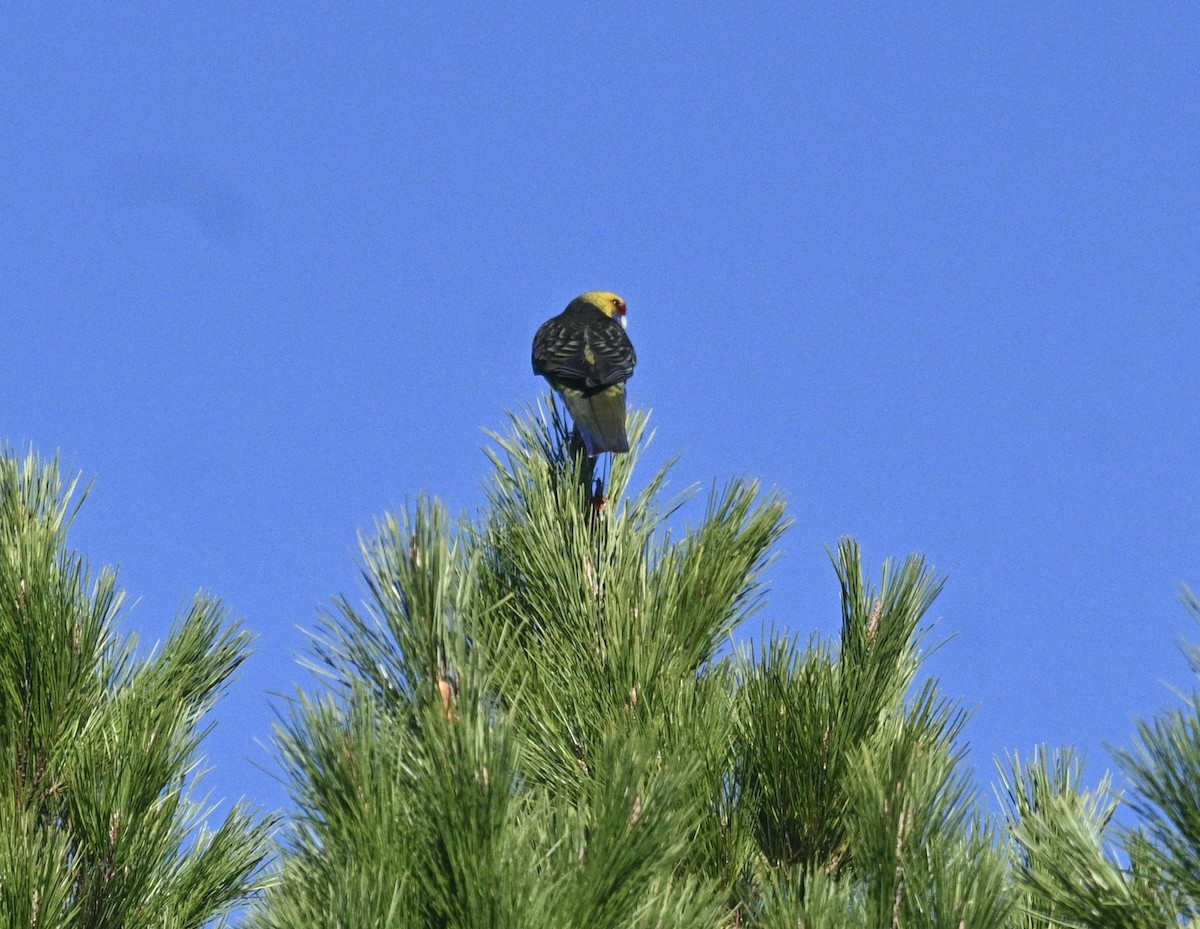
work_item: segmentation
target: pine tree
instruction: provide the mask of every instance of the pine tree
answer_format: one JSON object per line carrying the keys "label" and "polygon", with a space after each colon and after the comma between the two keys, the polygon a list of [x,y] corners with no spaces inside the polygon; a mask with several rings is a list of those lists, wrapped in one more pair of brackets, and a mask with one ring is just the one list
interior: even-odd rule
{"label": "pine tree", "polygon": [[[1013,754],[1000,772],[1001,816],[986,813],[964,761],[962,708],[920,673],[928,612],[943,582],[918,556],[884,564],[878,584],[869,581],[857,544],[845,539],[830,553],[840,588],[842,628],[835,642],[771,634],[760,646],[727,647],[733,634],[762,603],[761,575],[787,522],[782,499],[742,479],[713,492],[696,525],[676,529],[691,493],[666,497],[669,464],[631,494],[631,477],[645,443],[645,417],[631,419],[632,453],[613,462],[606,501],[591,491],[592,467],[573,457],[561,413],[538,408],[495,439],[487,507],[479,517],[453,519],[437,501],[424,498],[362,540],[365,602],[336,599],[316,632],[310,665],[324,680],[316,695],[300,693],[284,712],[277,743],[297,807],[266,891],[245,917],[251,929],[389,927],[875,927],[897,929],[1159,929],[1200,924],[1200,694],[1140,725],[1135,746],[1115,756],[1129,783],[1127,800],[1106,775],[1091,789],[1070,749]],[[0,747],[10,776],[0,780],[0,925],[43,927],[198,927],[223,923],[257,886],[271,826],[239,803],[213,833],[205,826],[211,811],[192,800],[206,713],[247,653],[247,640],[212,597],[198,596],[159,651],[145,657],[115,633],[122,597],[112,570],[92,575],[65,537],[82,497],[54,463],[0,454]],[[1200,676],[1200,647],[1184,648]],[[1133,824],[1117,825],[1123,802]]]}
{"label": "pine tree", "polygon": [[327,682],[322,695],[296,697],[281,724],[278,742],[297,808],[275,884],[250,920],[254,927],[576,927],[829,926],[997,927],[1014,925],[1018,897],[1004,843],[980,812],[958,740],[965,714],[930,682],[917,683],[924,616],[942,584],[919,557],[886,566],[878,587],[868,583],[857,546],[846,540],[831,554],[842,589],[842,631],[837,644],[773,637],[756,653],[723,649],[732,634],[761,603],[760,575],[787,523],[783,500],[742,479],[712,493],[702,519],[680,532],[672,519],[689,497],[665,497],[668,465],[632,495],[629,482],[644,443],[645,416],[631,417],[632,454],[614,460],[605,505],[585,486],[560,413],[541,409],[513,420],[510,434],[495,437],[487,508],[479,518],[453,520],[438,502],[422,498],[405,515],[386,517],[362,544],[366,598],[360,606],[343,597],[322,620],[310,664]]}
{"label": "pine tree", "polygon": [[[1015,883],[1020,893],[1019,909],[1028,928],[1085,927],[1092,929],[1163,929],[1183,926],[1200,927],[1200,693],[1194,691],[1182,707],[1161,711],[1153,720],[1140,722],[1134,747],[1115,753],[1128,783],[1128,798],[1113,791],[1111,776],[1106,774],[1095,789],[1082,787],[1082,764],[1070,750],[1040,751],[1024,762],[1015,754],[1002,778]],[[1118,827],[1117,812],[1123,802],[1137,818],[1132,826]],[[1200,647],[1183,646],[1193,672],[1200,676]],[[1183,596],[1194,617],[1200,620],[1200,605],[1185,587]]]}
{"label": "pine tree", "polygon": [[57,461],[44,462],[31,453],[22,459],[4,450],[0,462],[0,771],[0,925],[57,929],[198,929],[217,921],[244,900],[269,849],[267,822],[257,822],[245,806],[236,804],[214,832],[205,827],[211,811],[191,798],[198,777],[198,747],[205,730],[205,715],[247,654],[248,636],[227,622],[224,609],[212,598],[199,595],[154,656],[138,657],[133,639],[120,639],[115,630],[123,597],[113,570],[91,574],[82,558],[67,548],[66,531],[84,497],[74,481],[64,483]]}
{"label": "pine tree", "polygon": [[[1161,711],[1154,720],[1140,722],[1137,742],[1131,750],[1118,753],[1118,760],[1133,788],[1131,806],[1140,817],[1141,825],[1127,836],[1126,844],[1136,873],[1157,877],[1159,894],[1169,900],[1169,909],[1194,926],[1200,926],[1200,690],[1195,690],[1183,700],[1183,707]],[[1200,646],[1184,644],[1183,649],[1193,673],[1200,678]],[[1200,603],[1190,589],[1183,587],[1183,599],[1194,619],[1200,622]]]}

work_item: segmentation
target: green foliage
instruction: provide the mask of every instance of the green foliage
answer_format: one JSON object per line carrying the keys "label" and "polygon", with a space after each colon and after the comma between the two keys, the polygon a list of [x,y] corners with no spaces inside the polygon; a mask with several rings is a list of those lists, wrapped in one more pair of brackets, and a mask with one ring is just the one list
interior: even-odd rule
{"label": "green foliage", "polygon": [[[1005,926],[1012,900],[1003,886],[1005,870],[993,838],[975,814],[975,798],[955,743],[965,717],[929,683],[908,697],[919,662],[919,623],[942,585],[918,558],[910,557],[898,571],[885,563],[880,590],[870,589],[856,544],[844,540],[834,559],[842,590],[843,622],[840,649],[813,640],[803,652],[788,638],[773,638],[755,663],[743,659],[732,755],[732,786],[724,818],[750,836],[749,853],[742,852],[739,909],[753,913],[755,894],[768,887],[763,924],[775,925],[781,911],[794,921],[822,925]],[[825,912],[836,898],[837,914]]]}
{"label": "green foliage", "polygon": [[[1014,753],[1001,777],[1014,879],[1025,927],[1088,927],[1092,929],[1145,929],[1200,925],[1200,736],[1200,699],[1193,694],[1182,709],[1164,710],[1153,721],[1140,723],[1136,746],[1115,756],[1126,773],[1130,791],[1129,809],[1141,818],[1134,827],[1122,829],[1114,825],[1123,798],[1112,792],[1111,778],[1106,774],[1094,790],[1082,786],[1082,765],[1070,750],[1038,750],[1026,761]],[[1184,646],[1194,671],[1200,673],[1195,647]],[[1194,599],[1185,588],[1185,602],[1200,619]]]}
{"label": "green foliage", "polygon": [[[511,442],[512,466],[496,477],[489,519],[453,523],[438,503],[423,498],[403,517],[388,517],[363,545],[367,601],[360,610],[343,598],[323,623],[314,663],[335,686],[326,700],[297,699],[280,729],[280,746],[300,810],[279,881],[254,919],[260,926],[690,926],[716,923],[720,913],[716,889],[687,874],[684,865],[700,814],[693,786],[701,780],[700,763],[683,750],[699,732],[689,711],[725,693],[698,681],[698,673],[735,620],[752,608],[752,580],[783,518],[780,503],[757,504],[755,490],[739,486],[715,499],[744,565],[740,586],[713,559],[711,534],[691,532],[672,544],[650,507],[619,506],[597,518],[573,463],[560,454],[556,471],[534,443]],[[687,649],[656,642],[656,623],[684,609],[705,612],[704,626],[693,614]],[[709,594],[684,591],[673,575],[693,576],[704,571]],[[628,478],[618,467],[610,489]]]}
{"label": "green foliage", "polygon": [[[320,619],[308,663],[325,686],[317,695],[299,693],[283,712],[276,743],[296,807],[267,888],[244,918],[252,929],[421,927],[855,929],[1154,929],[1200,925],[1200,695],[1141,724],[1135,746],[1116,755],[1127,777],[1133,826],[1116,826],[1122,802],[1107,775],[1092,789],[1070,750],[1013,754],[1000,773],[1001,816],[986,815],[963,757],[964,710],[920,675],[926,616],[943,582],[918,556],[883,564],[877,584],[850,539],[830,552],[841,601],[841,633],[832,641],[771,634],[764,642],[730,650],[731,636],[762,603],[761,576],[788,521],[782,499],[743,479],[713,490],[695,523],[680,525],[695,489],[667,497],[670,463],[630,492],[645,440],[646,417],[629,419],[633,452],[614,459],[603,499],[593,487],[595,463],[573,458],[564,416],[554,407],[512,418],[510,433],[495,437],[487,508],[478,517],[453,519],[438,501],[422,497],[404,514],[386,516],[362,542],[364,603],[338,597]],[[52,463],[3,454],[0,459],[0,760],[9,776],[0,779],[0,923],[14,926],[161,929],[221,925],[254,891],[270,828],[240,804],[211,832],[206,809],[191,800],[207,713],[247,654],[248,642],[214,599],[199,595],[152,656],[115,635],[123,597],[112,570],[92,574],[65,541],[81,496]],[[1184,646],[1193,670],[1200,675],[1200,647]]]}
{"label": "green foliage", "polygon": [[82,498],[74,482],[63,484],[57,463],[5,453],[0,456],[0,762],[6,776],[0,779],[0,912],[6,925],[66,927],[203,927],[243,900],[268,849],[267,824],[255,822],[243,806],[235,806],[215,833],[206,830],[206,808],[190,800],[206,713],[247,654],[248,636],[227,624],[219,603],[200,595],[155,655],[139,661],[130,642],[118,639],[115,626],[123,597],[111,570],[92,577],[82,559],[67,548],[66,532]]}
{"label": "green foliage", "polygon": [[1113,818],[1119,805],[1107,775],[1094,791],[1082,787],[1082,765],[1071,751],[1037,751],[1026,761],[1012,754],[1008,771],[1002,771],[1001,781],[1013,843],[1012,854],[1028,926],[1082,926],[1106,929],[1178,925],[1158,887],[1139,874],[1122,866],[1110,842]]}
{"label": "green foliage", "polygon": [[[1151,721],[1139,722],[1137,742],[1132,749],[1118,753],[1118,759],[1134,790],[1131,806],[1142,818],[1143,827],[1129,837],[1131,856],[1142,874],[1159,874],[1179,911],[1195,922],[1200,922],[1200,693],[1194,692],[1184,700],[1184,707],[1164,710]],[[1200,676],[1200,648],[1186,643],[1183,648],[1194,673]],[[1195,619],[1200,622],[1200,603],[1186,586],[1182,598]]]}
{"label": "green foliage", "polygon": [[963,713],[928,683],[912,694],[920,659],[921,622],[942,583],[917,557],[885,566],[878,590],[867,580],[856,545],[844,541],[833,556],[843,600],[843,630],[838,644],[773,638],[758,653],[720,654],[731,634],[761,603],[760,577],[787,522],[782,500],[741,479],[713,492],[698,522],[678,529],[679,510],[695,492],[665,499],[669,464],[632,495],[627,491],[645,441],[645,416],[631,416],[632,452],[613,461],[604,507],[593,497],[588,463],[571,459],[567,426],[554,408],[513,419],[511,433],[496,437],[487,509],[479,518],[452,520],[437,501],[421,498],[406,515],[386,517],[363,543],[365,603],[338,598],[315,638],[312,666],[332,685],[324,698],[296,697],[281,724],[278,742],[298,809],[276,883],[252,918],[254,926],[652,927],[828,925],[1007,926],[1014,901],[999,840],[980,819],[957,745]]}
{"label": "green foliage", "polygon": [[794,866],[839,871],[847,861],[846,832],[851,770],[884,725],[902,715],[904,697],[918,663],[913,642],[917,624],[939,588],[918,558],[910,558],[897,578],[886,564],[882,593],[867,591],[858,548],[848,540],[840,546],[835,563],[843,589],[843,624],[840,650],[836,653],[816,640],[803,652],[788,638],[776,638],[767,644],[757,664],[744,659],[738,695],[734,779],[735,796],[742,817],[752,816],[755,840],[771,867]]}

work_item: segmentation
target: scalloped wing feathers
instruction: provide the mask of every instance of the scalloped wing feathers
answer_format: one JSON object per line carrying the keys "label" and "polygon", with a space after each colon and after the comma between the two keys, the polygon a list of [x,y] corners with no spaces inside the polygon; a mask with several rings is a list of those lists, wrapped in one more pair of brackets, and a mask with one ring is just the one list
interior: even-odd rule
{"label": "scalloped wing feathers", "polygon": [[623,327],[595,305],[576,299],[560,314],[543,324],[538,330],[533,341],[532,364],[534,372],[545,377],[552,387],[562,395],[590,458],[605,452],[627,452],[629,447],[625,427],[625,381],[632,375],[636,362],[636,353]]}

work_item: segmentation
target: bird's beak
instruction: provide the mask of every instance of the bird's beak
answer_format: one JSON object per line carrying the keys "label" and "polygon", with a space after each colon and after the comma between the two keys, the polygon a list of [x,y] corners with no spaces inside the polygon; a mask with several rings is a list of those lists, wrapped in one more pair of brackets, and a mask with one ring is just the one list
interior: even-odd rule
{"label": "bird's beak", "polygon": [[619,318],[619,323],[622,329],[627,329],[627,319],[626,315],[622,314]]}

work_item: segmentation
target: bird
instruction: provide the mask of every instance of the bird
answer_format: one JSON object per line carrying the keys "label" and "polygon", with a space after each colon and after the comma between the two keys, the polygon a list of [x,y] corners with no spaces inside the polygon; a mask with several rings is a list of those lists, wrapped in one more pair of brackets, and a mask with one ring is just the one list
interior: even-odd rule
{"label": "bird", "polygon": [[605,291],[589,291],[573,299],[561,313],[542,324],[535,334],[532,347],[532,365],[534,373],[543,377],[562,397],[572,418],[575,431],[590,459],[606,452],[622,453],[630,451],[626,430],[626,381],[633,375],[637,355],[625,330],[627,305],[619,295]]}

